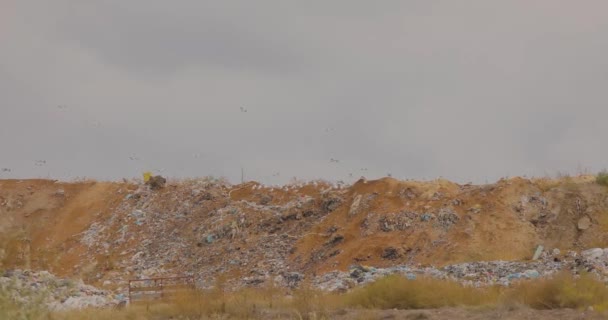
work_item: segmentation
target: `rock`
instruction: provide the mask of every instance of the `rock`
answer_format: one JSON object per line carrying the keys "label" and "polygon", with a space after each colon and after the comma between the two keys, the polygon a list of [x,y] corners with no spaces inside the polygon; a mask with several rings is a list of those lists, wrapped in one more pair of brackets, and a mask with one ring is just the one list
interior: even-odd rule
{"label": "rock", "polygon": [[602,257],[604,254],[604,250],[600,248],[592,248],[594,249],[589,249],[581,252],[582,257],[588,260],[596,260],[602,258]]}
{"label": "rock", "polygon": [[591,225],[591,219],[590,221],[589,217],[586,216],[579,219],[577,225],[578,229],[582,231],[588,229]]}

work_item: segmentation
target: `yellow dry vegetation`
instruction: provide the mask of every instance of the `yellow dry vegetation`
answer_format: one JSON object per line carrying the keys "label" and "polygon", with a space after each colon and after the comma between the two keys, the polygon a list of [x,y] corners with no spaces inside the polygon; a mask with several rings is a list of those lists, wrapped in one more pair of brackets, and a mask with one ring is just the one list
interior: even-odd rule
{"label": "yellow dry vegetation", "polygon": [[358,307],[374,309],[422,309],[457,306],[479,306],[496,304],[502,291],[497,287],[481,288],[467,287],[453,281],[428,278],[423,278],[411,281],[401,276],[393,275],[379,280],[367,286],[356,289],[344,296],[347,304],[352,307]]}
{"label": "yellow dry vegetation", "polygon": [[479,288],[467,287],[452,281],[426,278],[411,280],[396,275],[387,277],[344,294],[327,293],[312,289],[307,284],[300,289],[290,292],[271,286],[255,289],[246,289],[235,292],[226,292],[220,288],[204,291],[196,291],[184,292],[172,302],[137,304],[121,309],[92,309],[57,312],[42,311],[38,304],[14,305],[5,293],[0,294],[0,319],[58,319],[73,320],[80,319],[103,320],[170,319],[306,319],[316,320],[331,319],[348,309],[355,310],[363,317],[369,310],[386,309],[431,309],[449,307],[499,308],[520,306],[538,309],[558,309],[562,308],[585,309],[592,307],[597,312],[608,312],[608,288],[593,275],[587,273],[577,277],[563,272],[551,278],[523,281],[508,288],[500,287]]}
{"label": "yellow dry vegetation", "polygon": [[508,290],[503,298],[504,303],[515,303],[528,306],[537,309],[549,309],[568,308],[579,309],[591,307],[598,311],[604,311],[608,310],[608,289],[605,284],[599,281],[591,274],[582,274],[578,279],[567,273],[561,273],[549,279],[541,279],[531,282],[523,282]]}

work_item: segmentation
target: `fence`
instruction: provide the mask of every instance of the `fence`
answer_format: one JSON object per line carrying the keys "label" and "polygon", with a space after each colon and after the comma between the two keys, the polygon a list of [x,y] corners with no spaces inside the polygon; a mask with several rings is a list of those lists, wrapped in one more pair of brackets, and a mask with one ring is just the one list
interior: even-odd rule
{"label": "fence", "polygon": [[184,276],[182,277],[169,277],[159,278],[139,279],[129,280],[129,289],[128,294],[130,303],[157,300],[172,300],[181,292],[195,289],[194,276]]}

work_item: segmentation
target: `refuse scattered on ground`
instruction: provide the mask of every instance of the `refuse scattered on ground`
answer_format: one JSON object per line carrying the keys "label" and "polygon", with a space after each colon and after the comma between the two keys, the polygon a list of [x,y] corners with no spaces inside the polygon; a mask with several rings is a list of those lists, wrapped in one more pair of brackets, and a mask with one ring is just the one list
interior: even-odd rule
{"label": "refuse scattered on ground", "polygon": [[[13,270],[4,272],[0,279],[0,287],[3,292],[10,294],[11,299],[22,304],[37,304],[41,303],[47,306],[50,310],[54,310],[58,311],[72,309],[79,309],[91,307],[105,307],[114,306],[124,301],[124,295],[118,295],[106,290],[101,290],[89,285],[84,284],[82,281],[76,281],[58,278],[46,271],[34,271]],[[33,301],[25,301],[28,299]]]}

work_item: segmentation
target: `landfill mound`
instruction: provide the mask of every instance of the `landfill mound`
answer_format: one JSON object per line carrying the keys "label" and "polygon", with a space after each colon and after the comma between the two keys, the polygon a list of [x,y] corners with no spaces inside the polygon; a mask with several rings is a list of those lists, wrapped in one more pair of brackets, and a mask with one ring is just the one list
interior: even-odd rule
{"label": "landfill mound", "polygon": [[235,185],[213,178],[168,181],[157,187],[135,181],[107,182],[88,181],[64,182],[49,180],[0,180],[0,269],[16,269],[47,270],[61,277],[73,277],[106,289],[125,291],[128,279],[164,276],[194,275],[200,287],[211,286],[221,277],[228,286],[261,285],[271,280],[286,287],[293,287],[308,277],[320,284],[327,274],[350,274],[355,266],[382,270],[404,266],[419,268],[439,268],[451,265],[479,261],[529,261],[540,244],[545,252],[579,252],[589,248],[608,247],[608,189],[595,183],[592,175],[554,179],[510,178],[486,185],[458,184],[444,180],[421,182],[386,178],[370,181],[362,179],[351,185],[337,185],[321,181],[305,182],[276,187],[251,182]]}

